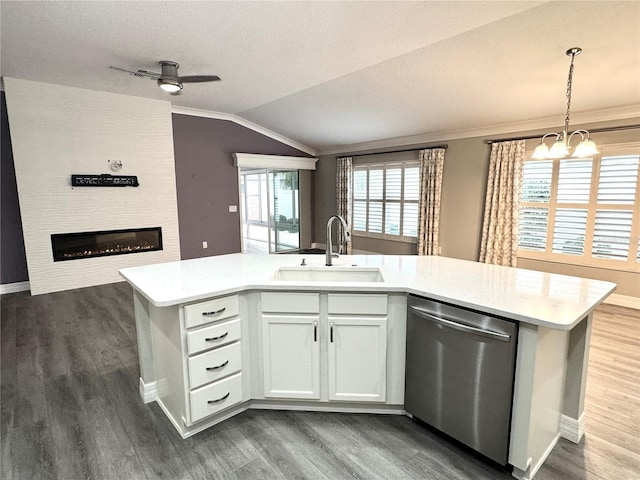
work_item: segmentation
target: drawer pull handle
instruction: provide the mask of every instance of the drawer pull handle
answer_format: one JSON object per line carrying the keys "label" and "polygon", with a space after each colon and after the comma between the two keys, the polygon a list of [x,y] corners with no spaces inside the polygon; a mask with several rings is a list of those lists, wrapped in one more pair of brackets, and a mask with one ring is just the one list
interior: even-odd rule
{"label": "drawer pull handle", "polygon": [[202,315],[205,316],[212,316],[217,315],[224,312],[226,309],[226,307],[224,307],[218,310],[206,312],[202,312]]}
{"label": "drawer pull handle", "polygon": [[209,342],[221,340],[227,336],[229,332],[227,332],[222,335],[216,337],[206,338],[205,337],[205,341]]}
{"label": "drawer pull handle", "polygon": [[229,363],[228,359],[227,361],[220,365],[212,367],[206,367],[207,372],[208,371],[212,371],[220,369],[228,365]]}
{"label": "drawer pull handle", "polygon": [[227,394],[222,397],[218,399],[214,400],[208,400],[207,403],[210,404],[214,404],[223,401],[229,397],[230,393],[229,391]]}
{"label": "drawer pull handle", "polygon": [[316,321],[315,320],[313,325],[314,327],[314,342],[316,342],[318,341],[317,336],[318,326],[318,322]]}
{"label": "drawer pull handle", "polygon": [[334,341],[334,322],[330,322],[330,342],[333,343]]}

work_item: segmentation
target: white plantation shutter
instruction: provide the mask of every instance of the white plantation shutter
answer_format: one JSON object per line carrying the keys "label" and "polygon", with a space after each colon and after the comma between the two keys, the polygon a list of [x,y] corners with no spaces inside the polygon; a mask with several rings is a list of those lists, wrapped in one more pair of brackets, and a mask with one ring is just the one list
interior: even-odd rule
{"label": "white plantation shutter", "polygon": [[403,197],[405,201],[419,201],[420,189],[420,169],[417,164],[413,165],[410,164],[405,167],[404,186],[404,195]]}
{"label": "white plantation shutter", "polygon": [[418,162],[402,162],[372,165],[358,165],[354,167],[353,204],[353,230],[363,235],[407,241],[411,241],[417,237],[418,223],[418,205],[420,190],[420,170]]}
{"label": "white plantation shutter", "polygon": [[[639,205],[636,196],[640,156],[628,155],[624,156],[603,157],[601,161],[596,203],[600,206],[609,205],[609,209],[596,209],[592,255],[595,257],[627,262],[631,245],[631,234],[633,226],[633,210],[629,210],[627,206]],[[639,251],[636,255],[640,255]]]}
{"label": "white plantation shutter", "polygon": [[551,186],[552,180],[553,160],[547,160],[545,161],[530,161],[524,163],[523,176],[522,201],[534,203],[544,202],[548,203],[550,199]]}
{"label": "white plantation shutter", "polygon": [[[385,204],[385,228],[384,233],[388,235],[401,235],[401,208],[400,201],[402,197],[402,164],[386,165],[385,188],[385,198],[387,201]],[[399,203],[389,203],[390,200],[395,200]]]}
{"label": "white plantation shutter", "polygon": [[581,160],[570,159],[566,160],[561,160],[559,170],[557,195],[556,199],[557,203],[589,203],[593,163],[593,159]]}
{"label": "white plantation shutter", "polygon": [[367,169],[355,168],[353,174],[353,198],[353,230],[365,232],[367,228]]}
{"label": "white plantation shutter", "polygon": [[519,235],[518,243],[520,248],[538,251],[545,251],[546,247],[548,224],[548,208],[533,207],[521,208],[520,212]]}
{"label": "white plantation shutter", "polygon": [[[585,159],[533,160],[525,162],[523,169],[523,181],[518,242],[518,255],[523,257],[616,269],[640,271],[640,173],[639,145],[605,148],[603,155]],[[606,155],[607,151],[617,150],[618,154]]]}
{"label": "white plantation shutter", "polygon": [[418,233],[418,220],[419,216],[418,203],[405,203],[403,213],[403,235],[410,237],[416,237]]}
{"label": "white plantation shutter", "polygon": [[400,235],[400,203],[385,203],[385,234]]}
{"label": "white plantation shutter", "polygon": [[638,168],[640,156],[621,156],[619,157],[607,157],[602,159],[598,187],[597,202],[600,204],[605,203],[612,204],[633,205],[635,202],[636,187],[638,179]]}
{"label": "white plantation shutter", "polygon": [[375,233],[382,233],[383,211],[383,202],[379,202],[369,201],[368,227],[368,231]]}
{"label": "white plantation shutter", "polygon": [[558,208],[556,212],[553,236],[553,244],[552,251],[555,253],[578,255],[582,255],[584,251],[585,237],[587,218],[587,209],[576,209]]}
{"label": "white plantation shutter", "polygon": [[596,215],[593,239],[592,255],[596,257],[613,259],[626,261],[629,255],[630,239],[630,235],[633,217],[633,211],[629,210],[597,210]]}

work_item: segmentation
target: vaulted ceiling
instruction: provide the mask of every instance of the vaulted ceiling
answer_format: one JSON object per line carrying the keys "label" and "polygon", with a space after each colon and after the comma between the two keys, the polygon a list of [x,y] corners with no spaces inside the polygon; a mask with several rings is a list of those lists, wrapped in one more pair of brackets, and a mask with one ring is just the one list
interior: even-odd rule
{"label": "vaulted ceiling", "polygon": [[[565,89],[569,60],[564,51],[577,45],[585,51],[576,59],[572,112],[592,120],[640,116],[640,2],[539,1],[307,2],[58,1],[34,2],[1,1],[1,52],[0,75],[4,76],[171,101],[174,106],[232,114],[255,123],[323,153],[398,137],[443,139],[464,132],[511,130],[541,120],[562,125],[565,107]],[[158,60],[177,60],[182,75],[217,74],[223,81],[212,83],[186,84],[180,95],[169,96],[149,80],[110,69],[111,65],[128,69],[158,71]]]}

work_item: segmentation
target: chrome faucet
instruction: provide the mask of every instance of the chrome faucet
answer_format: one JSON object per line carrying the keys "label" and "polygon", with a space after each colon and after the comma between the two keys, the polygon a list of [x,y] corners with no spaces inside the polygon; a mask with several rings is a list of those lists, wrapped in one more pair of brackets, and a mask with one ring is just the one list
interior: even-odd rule
{"label": "chrome faucet", "polygon": [[338,215],[334,215],[329,218],[327,225],[326,253],[326,266],[332,266],[332,258],[338,258],[338,253],[334,253],[333,251],[331,235],[331,228],[333,221],[337,219],[341,222],[342,226],[343,236],[343,243],[350,241],[350,235],[349,228],[344,218]]}

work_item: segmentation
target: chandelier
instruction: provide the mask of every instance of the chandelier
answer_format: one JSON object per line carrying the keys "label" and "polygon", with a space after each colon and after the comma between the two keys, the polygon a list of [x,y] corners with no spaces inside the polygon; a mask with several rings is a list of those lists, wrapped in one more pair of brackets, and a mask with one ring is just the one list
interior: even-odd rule
{"label": "chandelier", "polygon": [[[581,53],[582,49],[577,46],[566,51],[566,55],[571,57],[571,61],[568,76],[566,93],[567,103],[565,122],[564,129],[561,133],[552,132],[545,134],[542,138],[540,143],[536,148],[532,157],[533,159],[563,158],[569,156],[571,139],[577,134],[581,137],[580,143],[576,147],[572,157],[584,157],[591,156],[598,153],[595,142],[590,139],[589,131],[581,129],[569,132],[570,109],[574,64],[575,57]],[[555,140],[550,149],[545,142],[547,137],[555,137]]]}

